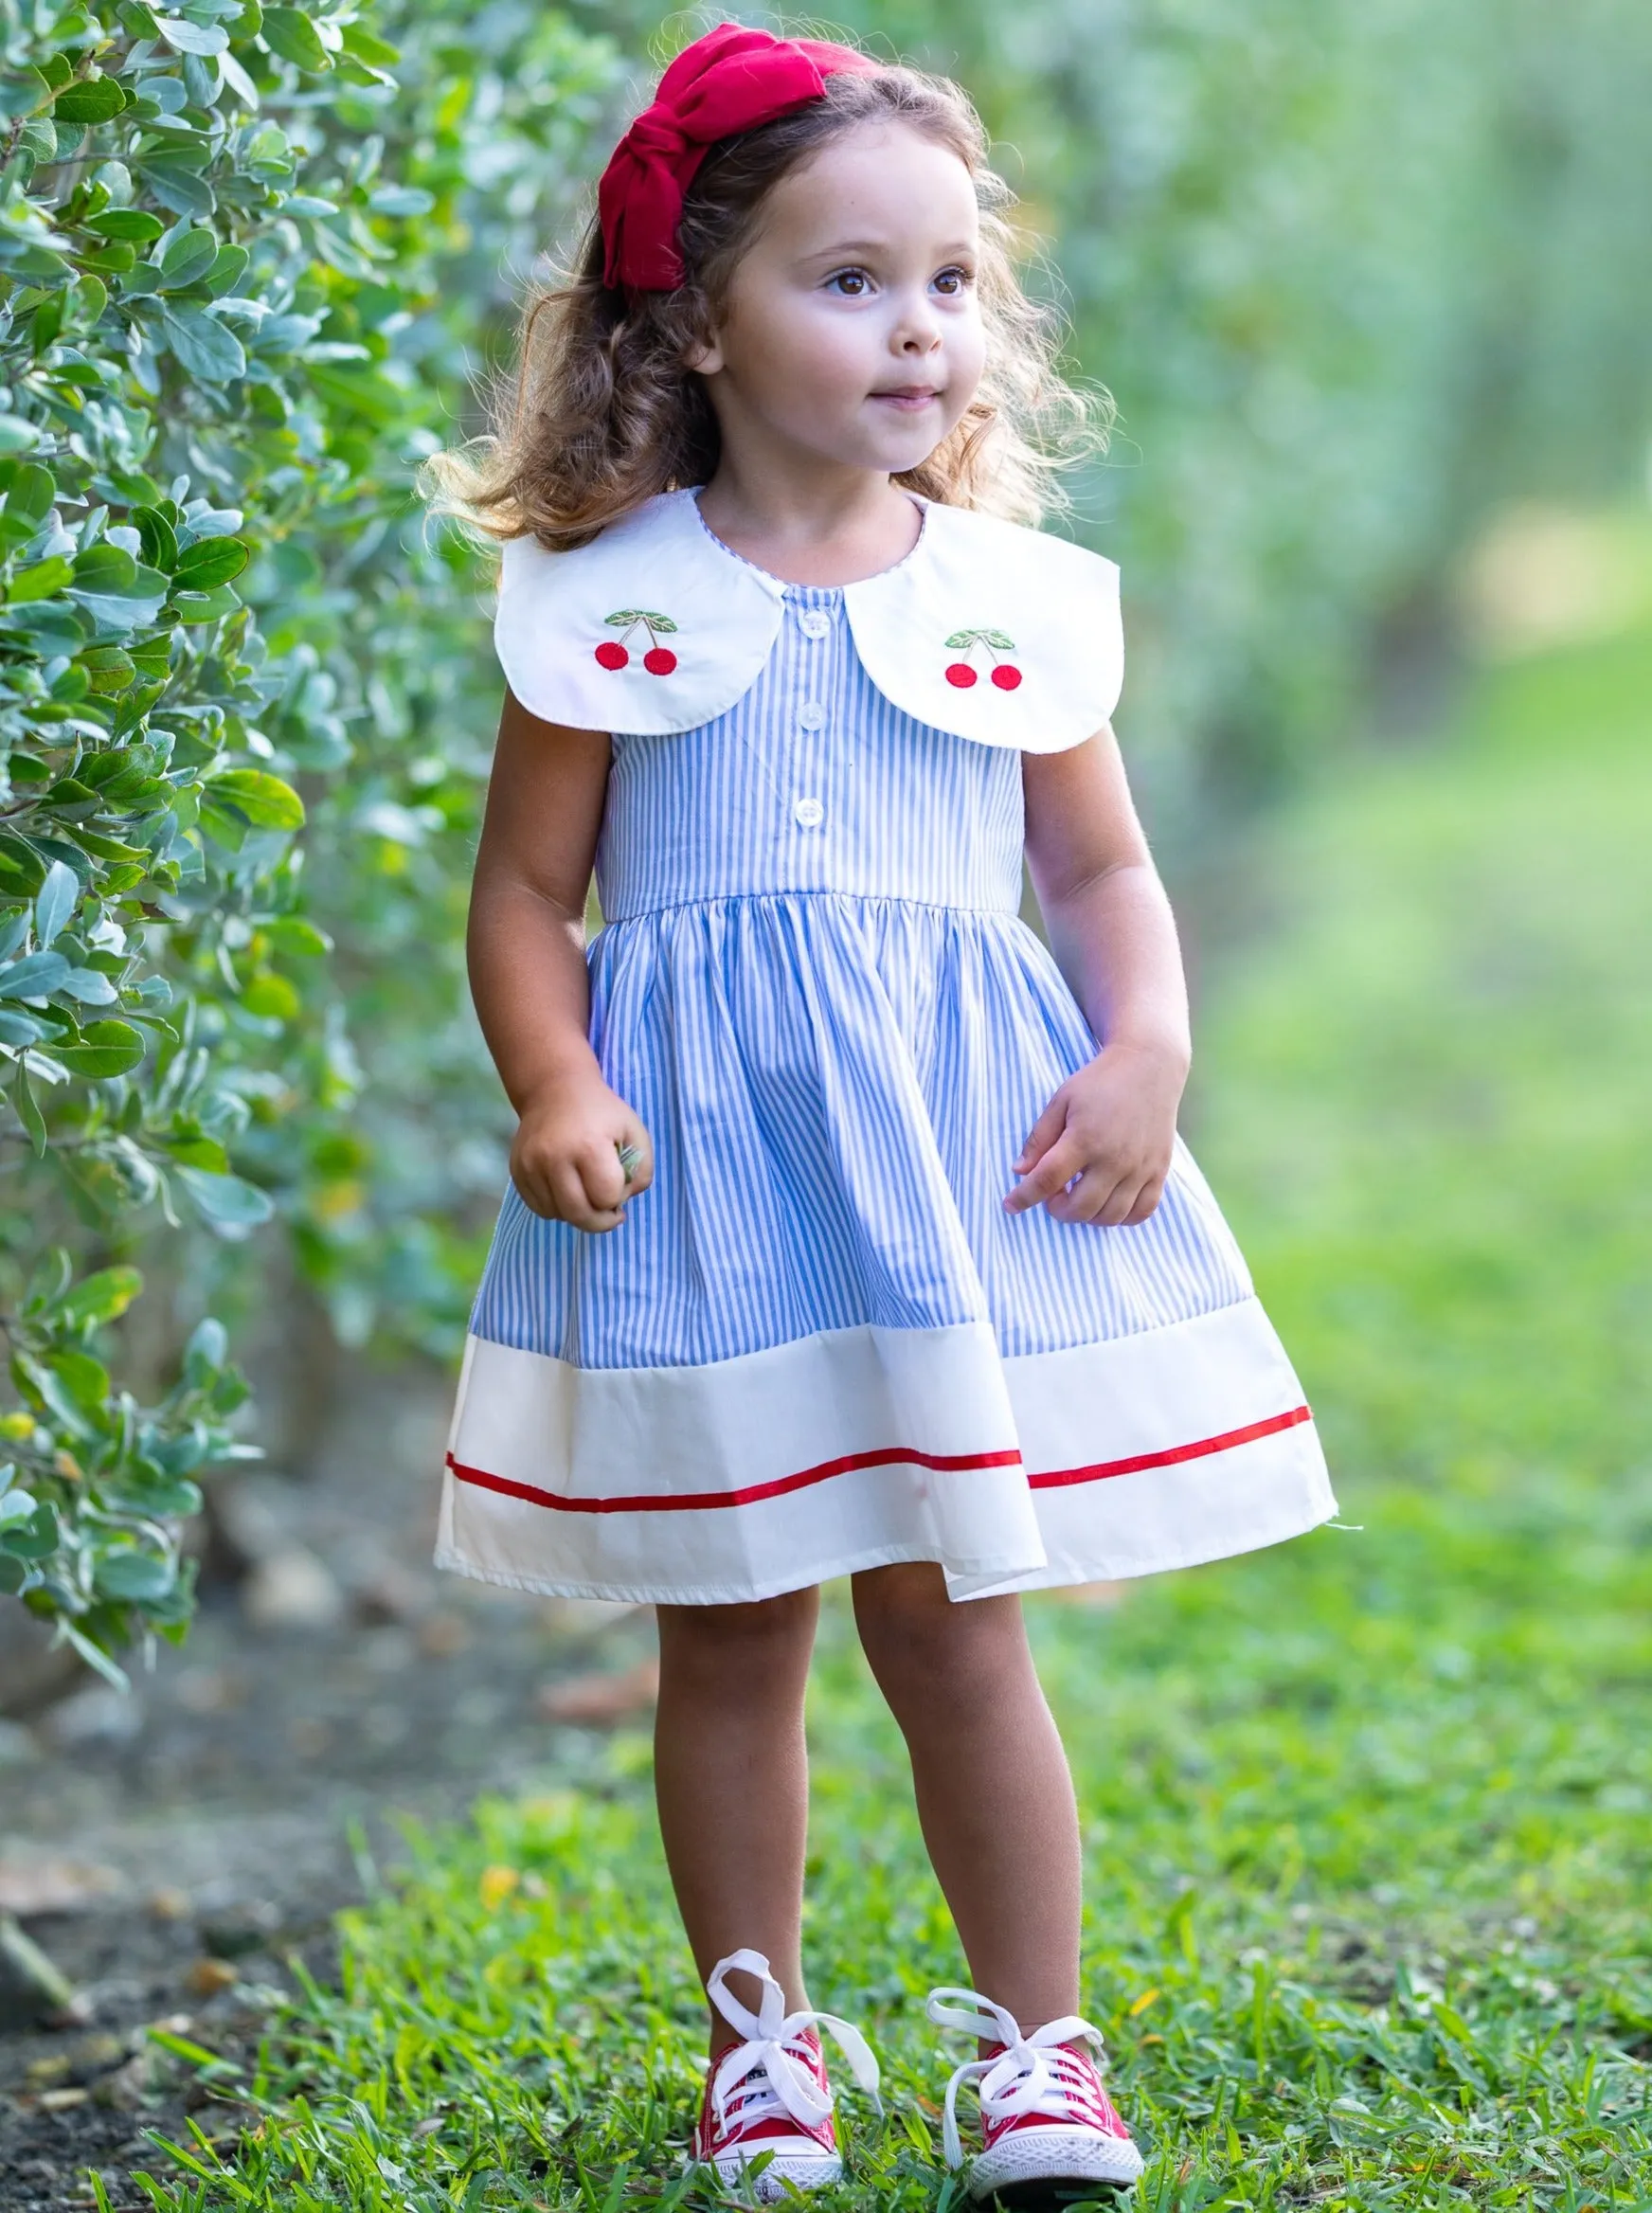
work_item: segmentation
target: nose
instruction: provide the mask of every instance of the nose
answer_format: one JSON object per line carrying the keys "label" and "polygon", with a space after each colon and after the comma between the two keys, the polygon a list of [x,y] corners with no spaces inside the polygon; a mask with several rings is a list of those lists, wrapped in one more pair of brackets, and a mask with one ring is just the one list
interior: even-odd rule
{"label": "nose", "polygon": [[942,343],[943,333],[941,324],[925,291],[910,297],[903,302],[901,314],[892,334],[894,350],[906,358],[918,358],[936,351]]}
{"label": "nose", "polygon": [[939,328],[923,333],[910,330],[902,335],[901,350],[904,353],[918,356],[923,356],[938,349],[941,343],[941,333]]}

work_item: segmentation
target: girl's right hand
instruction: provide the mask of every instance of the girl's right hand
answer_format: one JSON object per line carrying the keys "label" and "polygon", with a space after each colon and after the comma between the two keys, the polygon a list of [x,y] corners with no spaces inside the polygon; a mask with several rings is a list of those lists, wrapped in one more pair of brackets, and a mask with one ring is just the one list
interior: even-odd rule
{"label": "girl's right hand", "polygon": [[[653,1147],[645,1128],[630,1107],[598,1078],[561,1083],[532,1097],[523,1107],[510,1160],[510,1174],[524,1201],[537,1214],[592,1232],[615,1229],[624,1218],[624,1203],[650,1185],[653,1172]],[[628,1144],[639,1154],[628,1180],[618,1148]]]}

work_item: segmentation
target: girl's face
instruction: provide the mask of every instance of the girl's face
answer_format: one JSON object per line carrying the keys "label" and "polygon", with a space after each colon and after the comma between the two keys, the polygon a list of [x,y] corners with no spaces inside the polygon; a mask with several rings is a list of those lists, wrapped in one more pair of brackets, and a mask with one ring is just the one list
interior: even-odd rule
{"label": "girl's face", "polygon": [[917,467],[957,424],[975,393],[984,366],[984,339],[976,289],[979,221],[972,178],[960,157],[903,124],[855,126],[781,179],[765,200],[759,231],[735,270],[713,343],[691,365],[704,376],[725,437],[778,459],[784,454],[894,475]]}

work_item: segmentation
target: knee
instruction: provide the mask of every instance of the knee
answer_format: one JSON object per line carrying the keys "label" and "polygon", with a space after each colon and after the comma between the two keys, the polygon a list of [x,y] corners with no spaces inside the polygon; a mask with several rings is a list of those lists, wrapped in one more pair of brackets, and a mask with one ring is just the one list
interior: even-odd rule
{"label": "knee", "polygon": [[955,1602],[948,1598],[941,1571],[926,1562],[871,1571],[854,1578],[853,1591],[857,1627],[870,1666],[891,1703],[931,1693],[967,1698],[990,1682],[1000,1682],[1006,1664],[1015,1664],[1027,1649],[1018,1602],[1013,1597]]}
{"label": "knee", "polygon": [[809,1589],[753,1603],[701,1606],[661,1606],[657,1610],[662,1682],[700,1679],[760,1681],[790,1665],[806,1664],[813,1640],[818,1602],[817,1591]]}

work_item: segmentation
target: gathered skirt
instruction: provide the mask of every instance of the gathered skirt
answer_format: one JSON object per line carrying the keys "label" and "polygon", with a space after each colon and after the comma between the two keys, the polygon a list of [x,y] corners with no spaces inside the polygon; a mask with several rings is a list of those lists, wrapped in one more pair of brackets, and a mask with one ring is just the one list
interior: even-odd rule
{"label": "gathered skirt", "polygon": [[588,947],[592,1044],[606,1081],[649,1128],[655,1173],[615,1231],[592,1234],[537,1217],[508,1189],[475,1307],[450,1439],[438,1556],[441,1565],[530,1591],[671,1603],[747,1601],[894,1560],[937,1561],[954,1597],[1146,1574],[1251,1549],[1307,1530],[1337,1511],[1311,1412],[1215,1199],[1179,1134],[1161,1200],[1146,1222],[1114,1228],[1003,1212],[1015,1157],[1056,1088],[1093,1056],[1097,1043],[1048,948],[1015,914],[832,891],[780,891],[691,901],[608,922]]}

